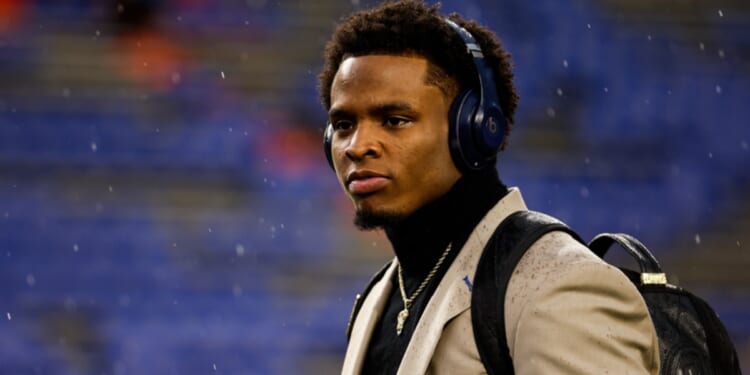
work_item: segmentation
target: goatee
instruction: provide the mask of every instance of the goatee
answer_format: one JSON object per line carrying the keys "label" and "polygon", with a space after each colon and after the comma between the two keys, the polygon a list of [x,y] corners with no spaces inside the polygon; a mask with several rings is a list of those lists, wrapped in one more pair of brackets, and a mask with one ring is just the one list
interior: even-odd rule
{"label": "goatee", "polygon": [[356,227],[361,230],[366,231],[380,229],[395,225],[402,221],[404,219],[403,215],[397,213],[387,212],[378,212],[371,210],[357,210],[353,222]]}

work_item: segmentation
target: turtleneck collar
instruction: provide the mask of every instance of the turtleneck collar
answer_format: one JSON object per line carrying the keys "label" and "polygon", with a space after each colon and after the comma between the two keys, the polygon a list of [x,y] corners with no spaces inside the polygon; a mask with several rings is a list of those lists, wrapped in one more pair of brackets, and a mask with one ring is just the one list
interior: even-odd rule
{"label": "turtleneck collar", "polygon": [[452,254],[457,253],[475,226],[492,206],[507,193],[507,188],[500,180],[496,170],[492,168],[480,173],[463,175],[445,195],[419,209],[415,213],[398,223],[385,228],[385,232],[398,258],[405,275],[419,278],[428,273],[449,244],[453,244]]}

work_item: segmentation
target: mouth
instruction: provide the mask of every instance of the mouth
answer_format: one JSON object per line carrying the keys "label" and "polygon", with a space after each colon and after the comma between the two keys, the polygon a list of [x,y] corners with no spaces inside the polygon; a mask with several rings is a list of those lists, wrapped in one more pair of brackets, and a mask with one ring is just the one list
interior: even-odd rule
{"label": "mouth", "polygon": [[349,193],[360,196],[374,193],[384,188],[388,183],[390,179],[385,176],[372,171],[354,171],[348,175],[346,182],[346,186]]}

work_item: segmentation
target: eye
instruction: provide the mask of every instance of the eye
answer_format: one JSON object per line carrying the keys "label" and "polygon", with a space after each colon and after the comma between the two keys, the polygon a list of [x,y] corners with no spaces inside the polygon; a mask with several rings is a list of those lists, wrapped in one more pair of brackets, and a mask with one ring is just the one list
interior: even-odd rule
{"label": "eye", "polygon": [[398,117],[392,116],[391,117],[387,117],[384,122],[384,126],[395,127],[401,126],[410,121],[407,119],[402,117]]}
{"label": "eye", "polygon": [[335,130],[350,130],[353,126],[353,125],[352,121],[344,120],[337,120],[332,122],[333,128]]}

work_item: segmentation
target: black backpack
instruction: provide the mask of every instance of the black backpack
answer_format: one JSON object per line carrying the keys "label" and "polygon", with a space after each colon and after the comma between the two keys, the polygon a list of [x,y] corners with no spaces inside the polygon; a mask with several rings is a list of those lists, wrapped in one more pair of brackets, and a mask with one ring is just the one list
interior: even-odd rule
{"label": "black backpack", "polygon": [[[738,356],[725,328],[714,311],[706,302],[680,287],[669,284],[657,260],[640,241],[626,234],[599,234],[587,246],[600,257],[604,256],[612,244],[617,243],[636,259],[640,268],[639,272],[621,268],[642,294],[651,315],[659,341],[662,374],[723,375],[740,374]],[[519,211],[509,216],[499,225],[485,248],[478,265],[473,284],[471,309],[473,330],[480,356],[489,374],[514,374],[513,366],[506,340],[504,321],[504,306],[505,294],[512,272],[528,248],[543,235],[552,231],[562,231],[568,233],[580,242],[585,244],[576,233],[563,223],[549,216],[531,211]]]}

